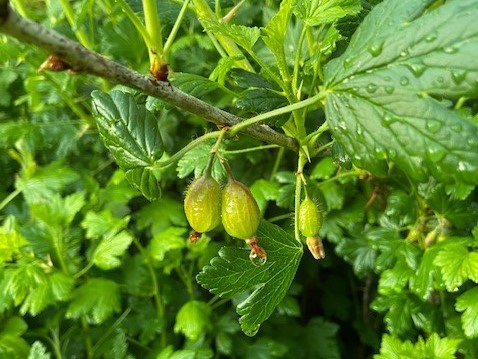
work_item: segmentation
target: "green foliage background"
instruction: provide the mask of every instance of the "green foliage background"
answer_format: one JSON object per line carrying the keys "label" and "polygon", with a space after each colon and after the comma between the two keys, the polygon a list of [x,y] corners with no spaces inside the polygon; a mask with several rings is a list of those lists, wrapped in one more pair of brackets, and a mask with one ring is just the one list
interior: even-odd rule
{"label": "green foliage background", "polygon": [[[214,139],[203,141],[172,164],[167,160],[194,139],[216,128],[199,118],[127,88],[82,74],[37,72],[46,55],[31,46],[0,36],[0,279],[0,357],[5,358],[334,358],[478,358],[478,194],[475,187],[478,182],[478,68],[475,59],[478,54],[477,1],[374,1],[334,0],[277,2],[256,0],[245,2],[231,24],[199,18],[189,9],[170,52],[171,82],[175,86],[218,107],[248,118],[295,102],[274,78],[290,78],[303,95],[313,97],[318,86],[327,97],[307,110],[304,133],[315,134],[308,150],[312,158],[304,170],[312,197],[319,203],[326,217],[320,235],[325,244],[326,258],[316,262],[294,238],[293,218],[297,154],[240,134],[223,142],[219,153],[227,158],[237,178],[251,187],[264,218],[257,234],[269,255],[266,265],[257,269],[248,261],[248,249],[218,227],[195,244],[188,243],[189,228],[182,207],[183,195],[189,180],[203,172]],[[110,0],[72,2],[75,24],[68,20],[65,1],[13,1],[17,11],[84,43],[89,48],[146,74],[149,56],[140,36],[117,2]],[[238,57],[221,57],[208,34],[227,36],[244,50],[256,73],[237,66]],[[182,1],[158,0],[164,34],[170,31],[181,9]],[[291,131],[289,113],[267,120],[276,130]],[[297,50],[303,26],[309,25],[311,53]],[[225,172],[217,162],[212,175],[223,182]],[[141,13],[141,2],[127,1],[133,11]],[[235,3],[221,0],[220,7],[228,11]],[[289,72],[297,59],[301,73]],[[331,131],[316,132],[326,121]]]}

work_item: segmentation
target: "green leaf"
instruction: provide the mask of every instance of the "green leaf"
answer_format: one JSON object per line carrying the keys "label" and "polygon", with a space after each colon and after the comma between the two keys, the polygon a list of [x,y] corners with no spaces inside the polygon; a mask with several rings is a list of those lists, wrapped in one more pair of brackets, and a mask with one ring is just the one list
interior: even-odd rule
{"label": "green leaf", "polygon": [[87,316],[94,323],[99,324],[103,322],[113,314],[119,312],[121,307],[120,300],[120,292],[118,284],[110,280],[102,278],[92,278],[75,290],[72,294],[72,299],[68,307],[66,314],[67,318],[77,319],[82,316]]}
{"label": "green leaf", "polygon": [[174,73],[174,79],[172,82],[174,86],[191,95],[198,98],[202,98],[207,94],[217,89],[222,89],[222,87],[219,83],[212,81],[209,79],[198,75],[186,73]]}
{"label": "green leaf", "polygon": [[163,152],[163,146],[157,121],[152,113],[146,109],[144,105],[137,104],[134,97],[129,93],[116,90],[108,94],[97,91],[92,92],[94,115],[102,141],[114,157],[119,166],[125,171],[128,179],[133,186],[138,189],[150,200],[158,199],[160,192],[159,184],[154,180],[153,168],[154,164],[161,156]]}
{"label": "green leaf", "polygon": [[415,344],[415,345],[408,341],[403,342],[396,338],[387,334],[383,336],[380,350],[380,354],[374,355],[373,359],[421,359],[425,358],[442,359],[454,359],[461,339],[442,338],[441,339],[437,333],[432,333],[425,341],[421,336]]}
{"label": "green leaf", "polygon": [[401,259],[400,258],[392,269],[388,269],[383,272],[380,277],[378,288],[378,292],[383,295],[387,295],[393,293],[397,293],[401,291],[406,286],[408,282],[415,272],[407,265],[405,260]]}
{"label": "green leaf", "polygon": [[296,241],[293,237],[278,226],[262,221],[257,232],[257,236],[261,245],[267,253],[267,262],[262,267],[255,267],[249,260],[247,255],[248,251],[243,249],[224,247],[219,251],[219,256],[211,260],[211,264],[207,266],[198,274],[197,279],[202,286],[221,297],[230,297],[254,288],[254,291],[241,303],[237,307],[237,312],[241,315],[240,322],[242,330],[249,335],[254,335],[258,331],[260,324],[266,320],[285,296],[293,279],[302,256],[303,250],[302,244]]}
{"label": "green leaf", "polygon": [[322,159],[321,159],[314,167],[310,176],[311,179],[316,179],[320,180],[327,179],[331,178],[337,171],[338,167],[335,163],[333,158],[331,157],[326,157]]}
{"label": "green leaf", "polygon": [[106,270],[112,269],[117,267],[121,265],[121,261],[119,257],[123,256],[126,251],[132,242],[133,238],[132,234],[124,230],[120,232],[111,236],[105,236],[96,248],[93,255],[92,260],[95,265],[100,268]]}
{"label": "green leaf", "polygon": [[14,225],[14,217],[7,217],[7,219],[2,227],[0,227],[0,263],[8,262],[12,260],[14,256],[20,253],[20,249],[29,244],[27,240],[19,233],[15,230]]}
{"label": "green leaf", "polygon": [[478,30],[474,25],[478,12],[475,0],[449,2],[429,12],[423,13],[431,0],[422,2],[387,0],[374,8],[360,26],[343,55],[327,64],[324,74],[327,92],[326,116],[335,138],[342,144],[358,166],[365,168],[380,176],[387,174],[386,159],[394,161],[398,166],[415,180],[424,181],[431,175],[443,182],[478,183],[478,126],[449,109],[433,98],[456,98],[460,96],[473,96],[477,95],[478,65],[469,58],[478,52]]}
{"label": "green leaf", "polygon": [[184,211],[183,204],[181,201],[164,196],[158,201],[143,206],[139,212],[138,227],[140,230],[150,226],[152,234],[154,235],[166,229],[170,226],[178,226],[187,227],[188,225]]}
{"label": "green leaf", "polygon": [[440,271],[434,263],[434,261],[441,248],[436,246],[431,247],[426,249],[421,259],[420,264],[416,273],[415,278],[411,278],[410,285],[411,290],[421,298],[425,300],[428,300],[432,291],[433,287],[434,280],[440,275]]}
{"label": "green leaf", "polygon": [[205,333],[212,329],[211,316],[211,307],[205,302],[193,300],[183,305],[176,315],[176,322],[174,328],[175,333],[183,333],[185,337],[193,341],[195,341]]}
{"label": "green leaf", "polygon": [[345,199],[345,193],[344,188],[335,182],[323,182],[318,184],[318,186],[324,197],[326,202],[328,211],[335,209],[342,209]]}
{"label": "green leaf", "polygon": [[295,12],[299,18],[303,20],[308,26],[316,26],[333,22],[338,19],[348,15],[352,15],[358,13],[361,8],[360,0],[319,0],[317,1],[298,1],[297,3]]}
{"label": "green leaf", "polygon": [[80,225],[86,230],[86,238],[93,239],[99,239],[99,238],[112,236],[122,230],[126,228],[130,220],[130,216],[126,216],[122,218],[117,218],[112,215],[111,211],[107,210],[104,210],[100,212],[88,211]]}
{"label": "green leaf", "polygon": [[50,198],[62,191],[65,186],[79,179],[79,175],[70,167],[65,166],[60,162],[52,162],[44,167],[35,167],[32,174],[30,171],[21,172],[19,177],[16,178],[16,188],[22,191],[23,194],[28,204],[37,203],[48,202]]}
{"label": "green leaf", "polygon": [[267,206],[268,201],[275,200],[278,198],[279,192],[279,184],[276,182],[263,179],[259,179],[250,186],[250,190],[257,202],[262,214],[264,213]]}
{"label": "green leaf", "polygon": [[161,190],[160,185],[156,176],[153,169],[148,167],[140,167],[142,168],[137,168],[126,171],[125,175],[128,181],[133,187],[139,191],[150,201],[155,201],[161,197]]}
{"label": "green leaf", "polygon": [[[236,105],[243,110],[254,113],[264,113],[287,105],[288,103],[287,99],[282,95],[273,90],[265,88],[260,88],[258,89],[252,88],[243,92],[238,100],[237,99]],[[283,115],[267,120],[267,122],[275,126],[282,126],[288,119],[290,115]]]}
{"label": "green leaf", "polygon": [[288,71],[288,66],[284,46],[286,39],[286,35],[293,9],[293,0],[285,0],[281,2],[279,11],[275,14],[263,30],[265,35],[261,37],[276,59],[277,65],[281,73],[285,75]]}
{"label": "green leaf", "polygon": [[449,244],[444,247],[433,261],[436,266],[440,267],[443,279],[447,290],[451,292],[456,291],[463,283],[469,279],[478,284],[478,252],[470,252],[467,247],[466,239],[456,238],[448,238]]}
{"label": "green leaf", "polygon": [[[21,317],[12,316],[0,324],[0,355],[5,353],[5,350],[8,354],[13,352],[16,356],[13,356],[13,358],[26,358],[30,349],[28,342],[21,337],[26,331],[27,331],[28,327],[26,323]],[[8,355],[7,358],[11,358]]]}
{"label": "green leaf", "polygon": [[305,343],[307,343],[306,347],[308,358],[327,359],[340,359],[340,351],[337,339],[337,333],[339,329],[339,326],[322,318],[312,318],[307,325],[305,329]]}
{"label": "green leaf", "polygon": [[478,287],[474,287],[461,295],[456,299],[455,309],[460,312],[464,312],[461,317],[462,325],[465,335],[470,338],[474,338],[478,337]]}
{"label": "green leaf", "polygon": [[229,74],[233,80],[235,84],[241,88],[245,89],[252,88],[267,88],[273,90],[281,90],[275,84],[270,82],[260,75],[252,72],[250,72],[240,68],[234,68],[229,71]]}
{"label": "green leaf", "polygon": [[186,234],[187,230],[184,228],[174,227],[170,227],[165,230],[160,232],[154,236],[150,243],[149,253],[154,260],[159,262],[163,260],[167,252],[177,249],[181,249],[185,247],[187,238]]}
{"label": "green leaf", "polygon": [[201,18],[201,22],[204,26],[206,30],[210,31],[215,34],[220,34],[224,36],[229,37],[240,46],[249,51],[252,51],[252,48],[259,38],[260,36],[260,29],[256,27],[249,27],[241,25],[231,24],[224,22],[214,21],[209,18]]}
{"label": "green leaf", "polygon": [[[205,141],[186,153],[178,162],[177,166],[178,178],[186,178],[189,174],[193,172],[195,178],[199,177],[203,172],[207,164],[214,141]],[[225,177],[225,171],[222,165],[218,161],[214,161],[212,172],[213,177],[219,181]]]}
{"label": "green leaf", "polygon": [[47,350],[45,346],[39,341],[35,341],[32,345],[28,357],[28,359],[49,359],[51,358],[51,354],[47,352]]}

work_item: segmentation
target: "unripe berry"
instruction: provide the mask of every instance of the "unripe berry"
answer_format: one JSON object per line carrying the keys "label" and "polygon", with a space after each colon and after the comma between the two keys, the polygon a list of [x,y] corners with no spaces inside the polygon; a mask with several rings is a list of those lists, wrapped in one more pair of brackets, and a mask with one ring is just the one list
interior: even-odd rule
{"label": "unripe berry", "polygon": [[215,228],[221,222],[221,189],[216,180],[208,176],[202,176],[193,181],[188,188],[184,203],[185,214],[190,225],[194,231],[201,233],[207,232]]}
{"label": "unripe berry", "polygon": [[259,225],[260,219],[260,211],[256,201],[247,187],[241,183],[231,179],[229,181],[223,190],[222,197],[222,222],[227,233],[232,236],[241,239],[246,240],[253,237],[255,234]]}
{"label": "unripe berry", "polygon": [[323,219],[322,213],[317,206],[314,201],[307,197],[302,201],[302,202],[299,208],[299,229],[302,234],[307,237],[313,237],[317,236],[322,225]]}

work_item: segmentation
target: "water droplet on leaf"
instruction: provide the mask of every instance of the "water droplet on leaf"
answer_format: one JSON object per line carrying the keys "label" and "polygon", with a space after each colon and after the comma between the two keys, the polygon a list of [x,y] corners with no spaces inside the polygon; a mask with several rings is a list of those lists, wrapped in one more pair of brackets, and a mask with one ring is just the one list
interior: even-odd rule
{"label": "water droplet on leaf", "polygon": [[257,253],[251,251],[249,258],[253,265],[257,266],[258,267],[263,266],[267,261],[267,256],[262,256]]}
{"label": "water droplet on leaf", "polygon": [[396,158],[397,154],[395,150],[394,149],[390,149],[388,152],[388,156],[391,160],[392,159]]}
{"label": "water droplet on leaf", "polygon": [[437,33],[435,32],[428,34],[427,37],[425,39],[426,42],[432,42],[436,40],[437,38]]}
{"label": "water droplet on leaf", "polygon": [[377,147],[375,150],[375,157],[378,159],[386,159],[387,157],[387,152],[384,148],[380,147]]}
{"label": "water droplet on leaf", "polygon": [[452,71],[452,77],[454,82],[459,85],[460,84],[465,80],[466,76],[466,71],[462,70],[454,70],[456,71]]}
{"label": "water droplet on leaf", "polygon": [[458,50],[459,49],[455,46],[447,46],[449,47],[445,47],[444,46],[443,51],[448,54],[453,54],[457,52]]}
{"label": "water droplet on leaf", "polygon": [[394,92],[395,88],[392,86],[386,86],[385,89],[386,93],[391,94]]}
{"label": "water droplet on leaf", "polygon": [[385,115],[385,116],[381,118],[381,122],[384,127],[388,127],[392,124],[397,121],[397,119],[389,115]]}
{"label": "water droplet on leaf", "polygon": [[351,57],[347,57],[344,62],[344,68],[347,68],[351,66],[353,62],[353,58]]}
{"label": "water droplet on leaf", "polygon": [[382,40],[376,40],[369,46],[368,50],[371,55],[375,57],[380,55],[382,52],[384,41]]}
{"label": "water droplet on leaf", "polygon": [[407,77],[403,76],[402,78],[401,76],[400,83],[403,86],[405,86],[409,84],[409,79]]}
{"label": "water droplet on leaf", "polygon": [[428,149],[430,159],[434,162],[438,162],[442,160],[445,156],[447,152],[446,148],[443,147],[437,143],[433,142],[429,144]]}
{"label": "water droplet on leaf", "polygon": [[432,133],[437,133],[442,127],[442,126],[441,122],[434,120],[429,120],[426,125],[426,128]]}
{"label": "water droplet on leaf", "polygon": [[248,336],[251,337],[256,335],[260,327],[260,325],[258,325],[258,326],[249,331],[247,330],[243,332]]}
{"label": "water droplet on leaf", "polygon": [[419,77],[426,71],[427,67],[423,64],[418,64],[414,63],[416,64],[411,64],[408,66],[411,71],[414,75],[414,76]]}
{"label": "water droplet on leaf", "polygon": [[374,84],[372,83],[368,85],[366,89],[367,89],[367,92],[371,93],[375,93],[377,90],[377,86]]}
{"label": "water droplet on leaf", "polygon": [[343,129],[344,130],[348,129],[347,128],[346,123],[344,121],[340,121],[338,124],[339,128]]}

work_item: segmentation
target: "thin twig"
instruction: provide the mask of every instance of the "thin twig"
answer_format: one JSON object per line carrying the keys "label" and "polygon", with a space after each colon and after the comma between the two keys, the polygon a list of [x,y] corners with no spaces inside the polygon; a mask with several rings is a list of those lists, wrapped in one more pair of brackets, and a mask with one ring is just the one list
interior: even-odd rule
{"label": "thin twig", "polygon": [[[0,0],[0,32],[13,37],[22,42],[33,44],[48,53],[56,55],[78,72],[95,75],[115,83],[124,85],[151,96],[162,99],[172,105],[190,112],[221,127],[226,126],[232,126],[243,121],[244,119],[210,105],[171,86],[166,82],[158,81],[108,59],[95,52],[89,50],[77,43],[56,32],[28,19],[22,17],[10,8],[7,0]],[[268,126],[261,124],[255,124],[240,131],[265,142],[282,146],[297,152],[298,144],[294,139],[277,132]]]}

